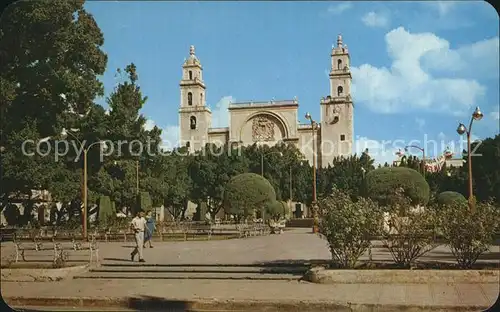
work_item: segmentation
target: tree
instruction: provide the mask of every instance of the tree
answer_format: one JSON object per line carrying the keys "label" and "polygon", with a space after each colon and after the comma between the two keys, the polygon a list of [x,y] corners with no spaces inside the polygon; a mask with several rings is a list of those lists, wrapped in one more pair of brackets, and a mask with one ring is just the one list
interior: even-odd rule
{"label": "tree", "polygon": [[[474,196],[481,201],[485,201],[491,198],[498,204],[500,204],[500,168],[499,164],[500,154],[500,135],[497,135],[493,138],[488,138],[480,142],[472,142],[471,151],[473,151],[472,162],[472,168],[474,188]],[[464,157],[466,161],[463,166],[463,171],[466,171],[468,166],[468,161],[467,157]]]}
{"label": "tree", "polygon": [[369,172],[366,175],[366,191],[368,196],[382,205],[389,205],[398,199],[397,191],[402,190],[404,196],[410,199],[412,204],[415,205],[419,204],[424,205],[429,201],[429,186],[426,181],[420,173],[412,169],[404,167],[382,167]]}
{"label": "tree", "polygon": [[320,194],[327,197],[334,187],[345,193],[349,194],[355,199],[362,195],[364,187],[364,178],[367,172],[369,172],[374,169],[373,161],[366,151],[359,158],[356,154],[348,157],[335,157],[330,165],[326,168],[322,168],[319,172],[320,177],[321,177],[318,189]]}
{"label": "tree", "polygon": [[235,176],[228,182],[225,188],[223,196],[223,204],[226,213],[240,217],[247,217],[254,214],[255,210],[261,210],[269,204],[276,200],[276,194],[274,189],[267,179],[254,173],[244,173]]}
{"label": "tree", "polygon": [[[22,142],[28,139],[37,140],[50,136],[57,136],[65,122],[73,115],[87,113],[97,95],[102,95],[103,88],[98,76],[103,74],[106,66],[107,56],[101,49],[104,41],[103,35],[92,16],[86,12],[83,6],[84,1],[24,1],[13,4],[4,12],[1,22],[0,41],[2,61],[0,65],[0,84],[3,90],[0,109],[1,121],[0,145],[2,150],[1,164],[3,185],[1,196],[2,206],[22,196],[31,198],[31,189],[48,189],[56,164],[47,157],[23,155],[20,148]],[[32,202],[28,201],[25,207],[25,216],[31,216]]]}
{"label": "tree", "polygon": [[[133,62],[122,69],[116,69],[122,80],[108,97],[107,102],[110,108],[109,117],[101,107],[93,119],[81,126],[88,142],[94,142],[101,139],[106,139],[113,142],[113,154],[105,158],[103,163],[98,157],[98,149],[95,149],[94,154],[89,154],[89,172],[98,174],[88,174],[94,178],[89,180],[89,188],[100,194],[108,195],[121,206],[131,208],[136,204],[136,198],[138,190],[137,182],[139,182],[139,190],[149,192],[154,206],[163,204],[163,199],[168,190],[168,186],[164,181],[161,161],[157,154],[160,142],[161,130],[155,126],[150,130],[145,129],[146,118],[140,112],[148,98],[143,96],[138,82],[139,78],[137,68]],[[100,129],[97,133],[91,135],[93,129]]]}
{"label": "tree", "polygon": [[225,186],[232,177],[236,175],[247,171],[248,165],[246,158],[239,155],[239,151],[226,146],[219,147],[213,144],[207,144],[194,158],[190,164],[189,171],[192,182],[193,182],[191,198],[200,205],[203,201],[206,203],[208,211],[213,219],[223,206],[223,194]]}
{"label": "tree", "polygon": [[[260,174],[263,168],[264,177],[269,180],[275,189],[277,198],[283,200],[289,200],[291,195],[293,201],[306,202],[312,202],[312,167],[305,161],[304,156],[297,147],[292,144],[279,143],[271,147],[265,145],[261,146],[256,144],[244,147],[242,151],[246,159],[248,159],[248,171],[253,173]],[[290,192],[290,183],[292,186],[292,192]]]}
{"label": "tree", "polygon": [[99,199],[99,206],[98,204],[99,209],[98,220],[100,224],[104,225],[111,218],[116,216],[116,211],[113,211],[112,203],[109,197],[110,196],[101,196]]}
{"label": "tree", "polygon": [[187,151],[186,146],[173,151],[171,154],[162,158],[163,162],[163,171],[167,174],[163,177],[168,185],[168,190],[164,197],[164,205],[176,221],[184,218],[188,202],[192,193],[193,183],[189,174],[189,170],[192,160],[193,162],[192,156],[183,156]]}

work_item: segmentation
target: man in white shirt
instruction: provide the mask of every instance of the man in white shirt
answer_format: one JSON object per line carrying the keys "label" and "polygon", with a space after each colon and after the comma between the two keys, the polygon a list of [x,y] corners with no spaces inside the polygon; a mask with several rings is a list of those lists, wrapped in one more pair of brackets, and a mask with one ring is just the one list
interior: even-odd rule
{"label": "man in white shirt", "polygon": [[139,211],[136,216],[132,221],[131,223],[131,227],[134,233],[136,245],[135,249],[132,251],[131,256],[131,260],[134,261],[135,256],[138,252],[139,256],[139,262],[146,262],[143,258],[143,253],[144,235],[146,222],[143,211]]}

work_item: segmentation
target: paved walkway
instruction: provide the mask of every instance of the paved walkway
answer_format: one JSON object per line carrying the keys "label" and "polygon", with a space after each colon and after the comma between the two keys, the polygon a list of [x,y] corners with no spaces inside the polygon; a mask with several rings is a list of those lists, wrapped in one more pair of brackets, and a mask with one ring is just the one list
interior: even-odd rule
{"label": "paved walkway", "polygon": [[[499,284],[407,284],[403,285],[387,284],[346,284],[324,285],[301,282],[269,281],[189,280],[70,280],[48,283],[26,282],[2,282],[1,289],[3,298],[12,298],[18,296],[33,298],[89,298],[93,300],[106,299],[127,300],[131,298],[150,297],[163,300],[178,300],[182,301],[203,300],[248,300],[262,302],[276,302],[297,303],[297,311],[306,311],[304,303],[347,304],[403,305],[407,308],[418,305],[423,312],[426,306],[441,307],[445,311],[468,306],[470,311],[480,311],[492,305],[499,293]],[[168,264],[245,264],[291,260],[332,259],[326,242],[314,234],[307,234],[307,229],[295,229],[280,235],[221,241],[160,242],[154,244],[154,248],[144,250],[147,263]],[[100,258],[107,262],[117,262],[130,261],[129,254],[133,246],[132,242],[122,243],[100,243]],[[440,246],[422,259],[454,262],[453,257],[448,247]],[[390,254],[382,248],[373,250],[373,260],[391,260]],[[498,261],[498,246],[494,246],[491,253],[486,254],[482,261]],[[12,250],[12,244],[2,244],[2,258]],[[401,306],[393,311],[404,311]],[[380,309],[387,311],[387,305]]]}
{"label": "paved walkway", "polygon": [[9,304],[9,297],[19,296],[49,298],[91,298],[96,301],[101,299],[153,297],[171,301],[176,300],[182,301],[203,300],[223,300],[273,302],[277,300],[290,303],[297,302],[309,302],[366,304],[420,306],[443,306],[441,307],[474,306],[479,307],[478,311],[492,306],[498,296],[499,290],[499,284],[460,284],[456,285],[436,284],[409,284],[405,285],[369,284],[347,284],[325,285],[300,282],[260,281],[233,281],[189,280],[163,281],[153,280],[101,280],[97,281],[78,280],[78,282],[72,281],[55,282],[50,284],[29,282],[13,283],[7,282],[2,284],[2,295]]}
{"label": "paved walkway", "polygon": [[[328,260],[332,258],[326,241],[315,235],[309,233],[311,229],[291,229],[283,234],[248,238],[212,241],[153,242],[154,248],[145,248],[144,253],[145,258],[148,263],[165,264],[245,264],[292,260]],[[99,249],[100,259],[106,261],[130,261],[130,254],[135,243],[131,242],[99,242]],[[448,247],[444,246],[440,246],[418,259],[424,261],[437,261],[454,263],[455,259]],[[500,255],[500,249],[498,245],[491,247],[491,252],[483,255],[478,262],[494,262],[499,263]],[[372,260],[393,260],[387,249],[379,247],[372,250]],[[14,244],[11,242],[1,243],[1,251],[2,261],[14,255]],[[368,259],[368,255],[366,254],[360,259]],[[71,242],[63,243],[70,248]],[[46,255],[51,255],[52,251],[48,250]],[[380,246],[380,241],[373,244]]]}

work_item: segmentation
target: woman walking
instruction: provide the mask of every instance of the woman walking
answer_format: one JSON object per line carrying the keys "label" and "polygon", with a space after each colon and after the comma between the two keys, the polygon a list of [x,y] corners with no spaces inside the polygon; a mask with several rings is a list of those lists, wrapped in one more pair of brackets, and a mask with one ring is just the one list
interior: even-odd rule
{"label": "woman walking", "polygon": [[152,216],[152,212],[150,211],[149,210],[146,216],[146,222],[144,240],[144,246],[143,246],[145,249],[146,242],[149,242],[149,247],[152,248],[153,248],[152,243],[152,239],[155,227],[155,221],[153,217]]}

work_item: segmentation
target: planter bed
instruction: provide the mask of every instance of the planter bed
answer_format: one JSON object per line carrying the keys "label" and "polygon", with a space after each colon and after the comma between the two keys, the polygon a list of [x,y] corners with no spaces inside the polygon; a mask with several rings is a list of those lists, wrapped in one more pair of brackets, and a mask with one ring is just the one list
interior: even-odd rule
{"label": "planter bed", "polygon": [[477,264],[471,269],[461,269],[456,264],[440,263],[418,263],[415,267],[409,268],[404,268],[392,263],[362,263],[354,269],[350,269],[332,268],[327,265],[318,265],[309,270],[304,276],[303,280],[315,283],[324,284],[361,284],[365,283],[376,284],[412,284],[443,283],[448,284],[465,283],[469,284],[482,283],[498,283],[500,279],[500,272],[498,263],[481,263]]}

